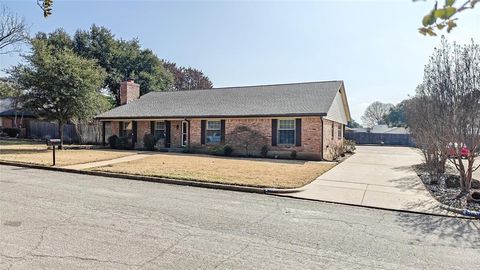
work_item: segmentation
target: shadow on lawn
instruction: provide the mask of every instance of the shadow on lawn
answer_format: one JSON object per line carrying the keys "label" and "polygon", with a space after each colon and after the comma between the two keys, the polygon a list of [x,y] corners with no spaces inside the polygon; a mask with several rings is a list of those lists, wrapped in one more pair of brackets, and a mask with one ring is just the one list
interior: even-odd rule
{"label": "shadow on lawn", "polygon": [[49,150],[47,149],[0,149],[0,156],[4,155],[19,154],[33,154],[49,152]]}
{"label": "shadow on lawn", "polygon": [[[299,165],[303,165],[310,161],[302,160],[277,159],[265,158],[244,157],[240,156],[222,156],[203,154],[180,153],[157,152],[151,152],[153,156],[154,155],[163,155],[178,156],[193,157],[204,158],[217,159],[228,160],[249,161],[262,162],[275,163],[294,164]],[[317,161],[320,162],[322,161]]]}

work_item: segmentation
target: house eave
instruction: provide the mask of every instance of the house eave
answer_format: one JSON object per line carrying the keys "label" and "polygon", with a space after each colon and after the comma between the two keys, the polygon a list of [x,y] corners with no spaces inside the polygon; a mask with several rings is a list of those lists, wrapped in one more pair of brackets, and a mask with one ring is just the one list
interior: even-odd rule
{"label": "house eave", "polygon": [[317,116],[322,117],[328,115],[325,113],[290,113],[288,114],[269,114],[247,115],[203,115],[187,116],[189,115],[183,116],[134,116],[128,117],[124,116],[114,117],[95,117],[96,120],[103,121],[110,121],[131,120],[145,120],[168,119],[176,120],[189,119],[195,119],[218,118],[261,118],[284,117],[298,117]]}

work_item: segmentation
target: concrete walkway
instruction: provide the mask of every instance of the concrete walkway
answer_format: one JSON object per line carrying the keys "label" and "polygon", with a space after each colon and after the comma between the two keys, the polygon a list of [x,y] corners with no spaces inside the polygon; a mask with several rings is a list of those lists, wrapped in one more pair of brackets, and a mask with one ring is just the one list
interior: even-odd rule
{"label": "concrete walkway", "polygon": [[153,155],[150,153],[144,153],[140,152],[135,154],[127,156],[109,160],[101,161],[86,163],[71,165],[62,167],[62,168],[71,169],[81,170],[86,169],[98,167],[105,166],[113,164],[125,162],[138,160]]}
{"label": "concrete walkway", "polygon": [[356,154],[321,176],[298,192],[285,194],[286,196],[367,206],[398,210],[404,210],[427,213],[444,214],[449,213],[440,208],[440,204],[433,198],[425,188],[411,166],[419,163],[423,160],[419,152],[412,148],[405,147],[357,146]]}

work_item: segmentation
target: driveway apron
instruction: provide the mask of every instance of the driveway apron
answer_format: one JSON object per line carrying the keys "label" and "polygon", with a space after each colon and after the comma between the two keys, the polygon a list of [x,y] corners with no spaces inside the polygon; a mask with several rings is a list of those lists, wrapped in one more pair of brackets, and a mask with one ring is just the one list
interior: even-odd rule
{"label": "driveway apron", "polygon": [[422,162],[421,154],[416,149],[407,147],[369,146],[358,146],[355,154],[306,186],[299,192],[283,194],[286,196],[357,205],[397,210],[402,210],[425,213],[440,214],[449,214],[448,212],[440,208],[440,203],[431,196],[411,166]]}

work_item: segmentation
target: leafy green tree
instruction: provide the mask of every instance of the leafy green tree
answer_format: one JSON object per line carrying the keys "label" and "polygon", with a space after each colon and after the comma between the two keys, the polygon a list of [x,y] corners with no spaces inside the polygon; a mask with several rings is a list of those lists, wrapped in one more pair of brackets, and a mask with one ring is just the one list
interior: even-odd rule
{"label": "leafy green tree", "polygon": [[347,127],[352,128],[362,128],[362,124],[361,126],[359,123],[352,119],[352,120],[348,122]]}
{"label": "leafy green tree", "polygon": [[120,102],[119,92],[120,82],[128,78],[133,79],[140,84],[141,93],[142,95],[152,91],[163,91],[169,89],[173,83],[174,79],[172,75],[164,68],[161,60],[150,49],[142,49],[138,40],[134,39],[129,41],[118,39],[106,28],[93,25],[88,31],[78,30],[73,37],[73,48],[75,52],[84,57],[97,60],[99,65],[105,69],[107,73],[104,83],[104,87],[108,89],[116,99],[118,105]]}
{"label": "leafy green tree", "polygon": [[189,67],[188,68],[182,67],[177,67],[176,63],[169,62],[164,60],[164,66],[169,72],[173,74],[175,81],[172,90],[180,90],[203,89],[209,89],[213,87],[213,85],[209,78],[205,75],[200,70]]}
{"label": "leafy green tree", "polygon": [[132,79],[140,84],[142,95],[152,91],[163,91],[169,89],[173,83],[174,79],[172,75],[164,68],[161,60],[150,50],[141,48],[139,41],[135,39],[129,41],[118,39],[106,28],[93,25],[88,31],[78,30],[72,38],[62,29],[58,29],[50,33],[38,33],[35,38],[44,40],[56,50],[70,49],[75,53],[85,58],[94,60],[107,72],[102,86],[110,92],[115,98],[117,105],[121,102],[119,93],[120,82],[126,79]]}
{"label": "leafy green tree", "polygon": [[57,121],[59,126],[59,137],[63,143],[63,126],[73,119],[89,117],[92,113],[96,111],[101,101],[99,90],[101,88],[105,75],[105,71],[97,65],[95,61],[81,57],[76,54],[70,49],[60,49],[51,45],[45,39],[31,39],[32,54],[23,56],[25,63],[12,68],[9,73],[14,80],[24,89],[26,89],[26,98],[24,106],[35,112],[40,116],[53,121]]}
{"label": "leafy green tree", "polygon": [[387,124],[391,127],[406,127],[407,125],[406,113],[405,112],[407,100],[404,100],[395,106],[391,108],[390,109],[388,113],[384,116],[384,120],[386,124]]}
{"label": "leafy green tree", "polygon": [[11,97],[14,93],[14,87],[12,87],[11,83],[7,81],[8,80],[2,78],[1,80],[0,78],[0,99],[3,99]]}
{"label": "leafy green tree", "polygon": [[[439,6],[438,1],[435,1],[434,7],[428,14],[424,16],[422,22],[422,27],[418,29],[420,33],[424,35],[435,36],[437,35],[435,30],[443,30],[445,27],[449,34],[453,28],[457,27],[457,20],[456,16],[461,12],[469,9],[473,9],[480,0],[463,0],[459,1],[455,0],[445,0],[442,5]],[[457,5],[458,1],[461,3]]]}
{"label": "leafy green tree", "polygon": [[73,38],[66,32],[62,29],[58,29],[50,33],[37,33],[35,39],[43,40],[47,44],[55,51],[60,51],[68,49],[85,58],[94,60],[106,71],[106,75],[102,87],[108,90],[116,100],[116,104],[120,105],[120,82],[126,79],[132,79],[139,83],[142,95],[152,91],[179,90],[187,89],[212,88],[212,84],[208,77],[199,70],[192,68],[177,67],[175,63],[167,62],[163,61],[149,49],[142,49],[137,39],[129,40],[116,39],[109,29],[92,25],[90,29],[86,31],[82,30],[77,30]]}

